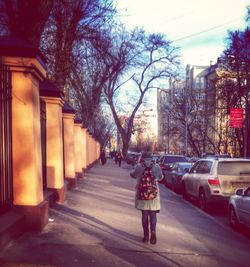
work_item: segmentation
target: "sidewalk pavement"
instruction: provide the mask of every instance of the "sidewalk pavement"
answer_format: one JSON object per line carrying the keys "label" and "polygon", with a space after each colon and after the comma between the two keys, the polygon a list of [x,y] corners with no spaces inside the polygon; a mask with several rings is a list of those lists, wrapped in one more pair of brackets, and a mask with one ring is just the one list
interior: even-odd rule
{"label": "sidewalk pavement", "polygon": [[8,244],[5,249],[0,252],[0,266],[9,267],[60,266],[64,267],[85,266],[145,266],[172,266],[171,261],[159,252],[163,250],[161,242],[159,242],[155,245],[141,243],[142,234],[141,221],[141,215],[139,211],[134,208],[134,194],[135,180],[131,179],[129,175],[131,168],[125,163],[120,167],[114,163],[110,158],[104,166],[98,163],[88,170],[83,178],[79,179],[76,188],[67,192],[66,197],[66,201],[62,204],[56,204],[49,212],[49,222],[42,232],[38,233],[26,233],[18,239]]}

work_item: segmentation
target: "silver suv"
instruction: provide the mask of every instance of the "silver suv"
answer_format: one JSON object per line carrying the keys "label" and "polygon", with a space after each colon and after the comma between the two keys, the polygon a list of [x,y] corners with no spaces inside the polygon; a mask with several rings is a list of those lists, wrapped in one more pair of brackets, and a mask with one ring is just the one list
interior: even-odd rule
{"label": "silver suv", "polygon": [[199,200],[199,205],[201,209],[206,210],[211,203],[215,200],[216,201],[224,200],[228,201],[230,196],[234,194],[237,188],[247,188],[250,184],[250,159],[228,158],[211,158],[209,159],[202,159],[197,161],[190,170],[190,171],[183,176],[182,181],[182,189],[183,197],[187,199],[190,197],[193,197]]}

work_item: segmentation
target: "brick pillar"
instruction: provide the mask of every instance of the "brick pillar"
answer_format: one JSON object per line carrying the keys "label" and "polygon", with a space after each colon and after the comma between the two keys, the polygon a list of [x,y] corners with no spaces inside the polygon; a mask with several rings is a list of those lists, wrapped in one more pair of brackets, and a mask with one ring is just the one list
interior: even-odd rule
{"label": "brick pillar", "polygon": [[43,192],[42,175],[41,144],[40,110],[39,83],[46,75],[43,56],[39,50],[22,40],[10,37],[0,37],[0,48],[3,64],[9,65],[12,73],[12,142],[13,164],[13,199],[14,209],[25,215],[25,219],[26,229],[31,230],[41,230],[48,222],[48,202],[44,200]]}
{"label": "brick pillar", "polygon": [[76,176],[77,178],[81,178],[83,177],[82,168],[82,132],[81,128],[82,126],[82,122],[79,120],[75,120],[74,123],[74,154],[75,170]]}
{"label": "brick pillar", "polygon": [[96,139],[96,159],[97,161],[100,155],[100,144]]}
{"label": "brick pillar", "polygon": [[72,188],[76,187],[75,165],[74,156],[74,122],[75,112],[73,108],[67,103],[65,102],[62,110],[63,114],[63,136],[64,148],[64,162],[65,178],[68,182],[68,188]]}
{"label": "brick pillar", "polygon": [[87,168],[87,129],[83,127],[81,128],[82,134],[82,167],[83,173]]}
{"label": "brick pillar", "polygon": [[92,167],[90,166],[91,164],[91,154],[90,156],[91,152],[90,137],[89,131],[87,129],[86,134],[86,162],[87,168],[88,168]]}
{"label": "brick pillar", "polygon": [[58,88],[54,84],[48,80],[44,80],[40,85],[40,94],[46,105],[46,161],[47,183],[47,188],[52,189],[56,192],[58,202],[64,202],[65,198],[64,171],[63,156],[63,142],[62,119],[62,107],[63,105],[62,94]]}

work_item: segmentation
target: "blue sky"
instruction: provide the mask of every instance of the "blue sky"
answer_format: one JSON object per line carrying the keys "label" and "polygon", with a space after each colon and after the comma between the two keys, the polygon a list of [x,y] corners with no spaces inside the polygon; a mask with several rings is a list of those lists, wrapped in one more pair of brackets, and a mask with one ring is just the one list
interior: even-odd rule
{"label": "blue sky", "polygon": [[126,24],[128,28],[132,28],[138,26],[144,27],[148,32],[162,32],[166,34],[167,38],[174,42],[172,44],[181,48],[182,60],[184,65],[191,64],[208,65],[211,61],[215,62],[217,58],[222,52],[224,48],[228,30],[243,29],[246,25],[245,19],[246,13],[246,6],[250,4],[249,0],[185,0],[156,0],[152,1],[140,0],[118,0],[117,6],[119,10],[121,20]]}

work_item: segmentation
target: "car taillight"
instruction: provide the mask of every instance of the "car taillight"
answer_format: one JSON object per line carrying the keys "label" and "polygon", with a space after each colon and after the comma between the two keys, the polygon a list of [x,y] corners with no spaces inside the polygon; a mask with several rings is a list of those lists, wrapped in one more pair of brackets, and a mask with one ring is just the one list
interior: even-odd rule
{"label": "car taillight", "polygon": [[216,186],[220,185],[219,182],[219,180],[217,179],[210,178],[209,177],[208,182],[211,186]]}

